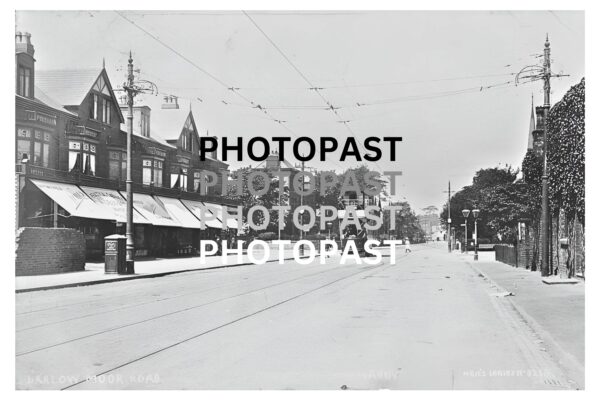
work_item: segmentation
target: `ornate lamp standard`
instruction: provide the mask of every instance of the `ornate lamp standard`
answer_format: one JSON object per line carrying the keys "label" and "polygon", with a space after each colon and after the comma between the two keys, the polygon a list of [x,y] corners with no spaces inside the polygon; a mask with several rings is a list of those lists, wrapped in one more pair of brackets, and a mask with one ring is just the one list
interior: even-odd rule
{"label": "ornate lamp standard", "polygon": [[128,62],[127,75],[127,80],[122,86],[121,90],[125,91],[127,95],[128,114],[127,115],[127,149],[126,156],[127,160],[126,177],[126,192],[127,196],[126,203],[126,274],[134,274],[134,258],[135,253],[134,240],[133,217],[133,202],[132,179],[131,175],[132,169],[132,146],[133,124],[133,110],[134,98],[137,94],[144,93],[156,94],[158,91],[155,84],[146,80],[136,80],[134,74],[132,54],[130,50]]}
{"label": "ornate lamp standard", "polygon": [[465,229],[464,248],[465,253],[468,254],[467,241],[467,237],[468,229],[467,227],[468,217],[470,213],[470,210],[466,209],[464,209],[463,208],[462,213],[465,219],[465,225],[464,223]]}
{"label": "ornate lamp standard", "polygon": [[543,61],[543,65],[530,65],[523,68],[516,74],[515,79],[516,84],[523,82],[543,81],[544,94],[543,115],[543,137],[542,152],[543,162],[541,204],[541,230],[540,234],[541,238],[541,275],[544,277],[551,275],[550,266],[549,214],[548,197],[548,174],[547,159],[548,147],[547,143],[548,135],[548,116],[550,108],[550,100],[551,90],[550,79],[556,77],[570,76],[565,74],[556,74],[551,71],[550,45],[547,34],[544,46]]}
{"label": "ornate lamp standard", "polygon": [[474,260],[477,261],[478,259],[478,245],[477,226],[477,222],[480,211],[479,209],[475,209],[471,212],[473,213],[474,221],[474,225],[475,247]]}

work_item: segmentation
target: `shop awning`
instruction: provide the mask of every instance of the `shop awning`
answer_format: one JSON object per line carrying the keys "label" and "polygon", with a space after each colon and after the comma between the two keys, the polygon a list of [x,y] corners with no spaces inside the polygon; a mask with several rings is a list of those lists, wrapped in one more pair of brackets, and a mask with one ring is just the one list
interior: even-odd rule
{"label": "shop awning", "polygon": [[[200,202],[189,200],[183,200],[182,198],[181,202],[183,202],[188,209],[194,214],[194,216],[200,220],[204,220],[206,226],[209,227],[219,229],[223,229],[221,219],[211,219],[204,217],[205,213],[211,213],[211,210],[202,203]],[[218,215],[212,214],[214,215],[218,218]]]}
{"label": "shop awning", "polygon": [[[84,186],[79,187],[96,203],[110,209],[113,214],[113,219],[119,222],[126,222],[126,199],[120,195],[118,191],[109,189],[96,188]],[[133,220],[134,224],[149,224],[150,222],[139,213],[134,206],[133,215]],[[135,194],[134,199],[135,201]]]}
{"label": "shop awning", "polygon": [[[224,208],[226,212],[226,206],[216,204],[212,203],[204,202],[202,203],[222,222],[224,217],[225,219],[225,215]],[[227,212],[226,224],[229,229],[239,229],[237,219],[230,217]]]}
{"label": "shop awning", "polygon": [[194,215],[181,201],[177,199],[164,197],[160,196],[154,196],[157,201],[162,204],[167,211],[173,219],[179,221],[180,226],[184,227],[184,228],[201,229],[200,221]]}
{"label": "shop awning", "polygon": [[74,185],[70,184],[39,180],[33,179],[29,180],[49,197],[64,209],[72,216],[86,218],[110,220],[114,220],[112,211],[102,206],[97,204],[84,193],[81,189]]}
{"label": "shop awning", "polygon": [[[182,227],[181,223],[176,219],[172,218],[165,208],[154,199],[151,195],[147,194],[134,193],[133,198],[133,205],[136,210],[153,225],[158,226],[163,226]],[[127,200],[127,193],[123,191],[118,192]]]}

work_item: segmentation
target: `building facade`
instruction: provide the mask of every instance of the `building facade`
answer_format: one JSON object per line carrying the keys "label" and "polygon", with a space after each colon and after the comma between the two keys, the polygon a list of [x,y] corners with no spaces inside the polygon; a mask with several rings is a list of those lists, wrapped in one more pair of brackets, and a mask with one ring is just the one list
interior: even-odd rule
{"label": "building facade", "polygon": [[[97,70],[36,71],[33,47],[29,33],[16,32],[16,130],[15,134],[16,192],[16,227],[66,227],[80,230],[85,236],[87,258],[102,257],[104,250],[104,237],[114,233],[125,233],[126,200],[125,185],[127,165],[127,134],[124,129],[126,107],[116,96],[104,66]],[[198,145],[199,137],[191,109],[179,126],[172,127],[179,135],[171,140],[165,140],[151,131],[151,108],[141,105],[134,108],[134,131],[132,137],[131,166],[134,196],[134,227],[136,256],[172,256],[197,254],[201,238],[235,237],[238,229],[237,220],[227,217],[226,211],[238,210],[236,202],[222,197],[215,191],[200,193],[199,182],[201,170],[209,170],[226,177],[229,165],[213,157],[201,162]],[[206,210],[212,215],[207,219]]]}

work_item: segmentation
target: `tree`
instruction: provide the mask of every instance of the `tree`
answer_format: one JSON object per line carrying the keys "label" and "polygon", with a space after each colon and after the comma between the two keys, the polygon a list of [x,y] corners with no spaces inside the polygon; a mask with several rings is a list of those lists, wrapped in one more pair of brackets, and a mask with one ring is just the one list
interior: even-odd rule
{"label": "tree", "polygon": [[[279,213],[273,207],[280,204],[287,205],[289,197],[289,191],[285,190],[279,193],[279,179],[269,174],[269,181],[267,182],[261,177],[254,179],[253,186],[256,192],[264,188],[267,183],[269,183],[269,188],[266,193],[261,196],[256,196],[249,191],[248,184],[248,175],[253,171],[249,169],[239,170],[237,174],[242,174],[244,182],[241,195],[238,195],[234,186],[230,187],[226,197],[233,200],[239,201],[243,208],[243,214],[244,222],[247,222],[248,211],[254,206],[259,205],[264,206],[269,212],[269,225],[262,231],[271,232],[278,232]],[[264,222],[265,216],[260,212],[253,213],[253,223],[259,225]],[[250,229],[249,233],[253,234],[260,233]]]}
{"label": "tree", "polygon": [[[395,228],[393,235],[400,239],[408,238],[411,242],[416,243],[423,242],[425,238],[425,234],[420,225],[417,216],[411,208],[409,202],[404,201],[389,204],[397,207],[400,206],[400,210],[396,211],[394,216]],[[383,225],[387,231],[390,226],[390,210],[384,210],[383,217]]]}
{"label": "tree", "polygon": [[[519,220],[528,216],[527,197],[527,187],[521,182],[515,182],[519,171],[508,165],[503,167],[498,167],[483,169],[476,172],[471,185],[465,187],[453,195],[450,202],[450,214],[452,221],[451,226],[455,228],[458,238],[464,239],[464,217],[462,213],[463,209],[472,210],[476,208],[480,210],[478,221],[478,237],[487,238],[494,241],[511,242],[516,239],[516,227]],[[447,205],[445,205],[439,220],[444,224],[448,217]],[[469,232],[473,229],[473,216],[470,212],[467,223]]]}

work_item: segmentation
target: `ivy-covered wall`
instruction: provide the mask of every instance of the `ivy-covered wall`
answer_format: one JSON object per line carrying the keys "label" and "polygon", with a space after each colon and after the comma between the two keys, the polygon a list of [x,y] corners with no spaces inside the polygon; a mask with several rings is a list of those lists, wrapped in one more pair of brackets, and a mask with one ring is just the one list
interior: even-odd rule
{"label": "ivy-covered wall", "polygon": [[[585,96],[585,78],[580,83],[572,87],[561,100],[552,107],[548,116],[548,155],[547,159],[548,175],[549,203],[551,217],[550,246],[551,271],[556,274],[567,277],[584,276],[585,270]],[[530,223],[533,233],[531,237],[533,256],[532,269],[538,269],[541,258],[540,247],[541,184],[543,169],[543,160],[535,156],[534,150],[528,150],[522,164],[523,177],[527,188],[528,199],[532,217]]]}

